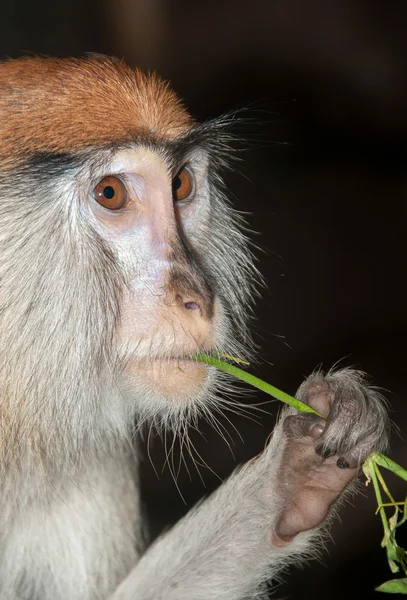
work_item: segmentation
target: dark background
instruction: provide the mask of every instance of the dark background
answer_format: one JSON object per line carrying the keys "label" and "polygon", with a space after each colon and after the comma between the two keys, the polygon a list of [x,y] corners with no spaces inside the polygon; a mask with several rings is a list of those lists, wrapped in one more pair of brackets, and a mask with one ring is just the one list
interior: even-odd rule
{"label": "dark background", "polygon": [[[13,57],[30,52],[67,56],[92,51],[118,55],[133,65],[156,70],[173,84],[195,116],[202,120],[244,106],[251,121],[241,132],[249,140],[238,172],[226,175],[237,208],[249,212],[250,227],[260,233],[252,236],[263,251],[257,253],[268,286],[258,303],[256,331],[263,363],[254,371],[290,394],[316,366],[350,365],[367,370],[376,385],[385,388],[400,432],[393,435],[391,457],[406,466],[405,364],[406,312],[405,300],[406,211],[407,74],[405,64],[407,44],[407,5],[405,1],[307,0],[207,0],[201,3],[184,0],[112,0],[30,1],[0,2],[0,55]],[[381,545],[380,518],[375,517],[373,493],[370,489],[342,511],[322,563],[315,562],[301,570],[292,570],[288,582],[276,591],[279,598],[377,598],[374,586],[391,577]],[[210,469],[200,468],[203,482],[189,460],[179,471],[178,491],[165,464],[165,451],[159,438],[150,439],[150,452],[158,478],[144,450],[143,488],[154,535],[184,513],[196,500],[220,483]],[[233,438],[233,455],[217,433],[202,422],[203,436],[192,433],[192,440],[204,461],[223,479],[237,464],[262,450],[279,406],[273,402],[262,407],[269,413],[258,415],[260,424],[229,414],[232,424],[224,423]],[[406,486],[389,477],[390,488],[403,500]],[[269,399],[258,393],[248,404]],[[240,430],[241,440],[231,425]]]}

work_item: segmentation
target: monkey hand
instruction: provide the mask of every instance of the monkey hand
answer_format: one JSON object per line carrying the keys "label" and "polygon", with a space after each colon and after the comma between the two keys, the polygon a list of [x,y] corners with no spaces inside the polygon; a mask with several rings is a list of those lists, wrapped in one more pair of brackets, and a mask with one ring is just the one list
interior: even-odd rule
{"label": "monkey hand", "polygon": [[367,386],[362,375],[352,370],[345,369],[326,375],[316,374],[307,379],[298,391],[297,396],[325,416],[326,420],[311,414],[297,413],[293,408],[285,408],[266,449],[261,455],[242,466],[213,494],[193,510],[149,548],[136,567],[118,589],[111,600],[182,600],[214,597],[218,600],[243,600],[249,597],[266,598],[265,580],[276,576],[292,560],[298,563],[304,557],[314,555],[323,526],[334,512],[331,508],[346,489],[352,489],[352,480],[356,479],[358,467],[372,450],[383,450],[387,443],[388,419],[384,404],[379,394]]}
{"label": "monkey hand", "polygon": [[371,452],[384,450],[388,439],[389,422],[383,399],[375,390],[367,386],[362,373],[349,369],[345,369],[325,375],[317,374],[311,375],[298,389],[297,398],[308,404],[327,419],[308,413],[293,414],[292,409],[285,409],[278,427],[283,441],[282,455],[276,475],[275,488],[281,490],[281,512],[274,525],[272,539],[274,545],[283,546],[292,540],[298,533],[316,528],[325,520],[332,505],[356,476],[359,467]]}

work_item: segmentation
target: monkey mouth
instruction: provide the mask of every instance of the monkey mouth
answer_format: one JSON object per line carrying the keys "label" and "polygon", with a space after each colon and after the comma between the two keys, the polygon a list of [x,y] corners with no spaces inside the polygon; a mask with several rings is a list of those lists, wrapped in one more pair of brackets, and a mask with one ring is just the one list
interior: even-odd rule
{"label": "monkey mouth", "polygon": [[195,369],[205,369],[208,365],[202,362],[197,360],[193,355],[179,355],[181,356],[176,356],[160,357],[152,360],[153,363],[157,363],[164,366],[168,365],[168,367],[173,368],[175,367],[181,370],[185,369],[189,371]]}
{"label": "monkey mouth", "polygon": [[175,364],[201,367],[209,365],[196,357],[200,355],[210,355],[214,353],[216,355],[215,351],[209,345],[206,347],[184,352],[170,354],[165,354],[161,355],[159,354],[148,357],[138,359],[138,362],[143,364],[152,363],[168,364],[173,366]]}
{"label": "monkey mouth", "polygon": [[143,385],[143,389],[150,389],[154,396],[176,405],[185,405],[193,402],[200,395],[207,385],[210,377],[209,370],[209,366],[192,358],[191,355],[180,355],[176,356],[166,356],[137,360],[131,369],[136,377],[138,382]]}

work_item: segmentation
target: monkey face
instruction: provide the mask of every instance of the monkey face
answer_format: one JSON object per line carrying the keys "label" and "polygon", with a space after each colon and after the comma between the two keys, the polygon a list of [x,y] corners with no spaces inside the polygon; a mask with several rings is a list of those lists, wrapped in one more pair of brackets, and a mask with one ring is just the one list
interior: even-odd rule
{"label": "monkey face", "polygon": [[184,157],[182,165],[171,165],[162,152],[141,146],[119,151],[112,160],[107,172],[96,185],[89,199],[90,217],[96,230],[116,251],[116,260],[127,277],[116,332],[117,345],[126,365],[124,370],[125,378],[144,393],[148,390],[155,399],[180,403],[191,401],[207,387],[210,368],[187,357],[201,351],[210,351],[220,345],[226,326],[221,300],[214,292],[194,247],[198,238],[205,242],[211,214],[210,198],[207,176],[208,163],[204,153],[196,152]]}

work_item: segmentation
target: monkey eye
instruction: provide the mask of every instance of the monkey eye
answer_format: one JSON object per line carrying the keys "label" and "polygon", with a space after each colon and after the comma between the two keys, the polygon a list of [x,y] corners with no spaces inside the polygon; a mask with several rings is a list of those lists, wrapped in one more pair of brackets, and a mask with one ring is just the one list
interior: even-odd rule
{"label": "monkey eye", "polygon": [[183,201],[188,199],[193,194],[195,186],[193,176],[191,172],[188,167],[184,166],[177,174],[173,179],[172,183],[174,200],[177,201]]}
{"label": "monkey eye", "polygon": [[98,183],[94,189],[94,197],[97,202],[105,208],[114,211],[120,210],[126,206],[128,202],[128,192],[123,182],[117,176],[106,176]]}

